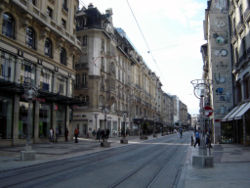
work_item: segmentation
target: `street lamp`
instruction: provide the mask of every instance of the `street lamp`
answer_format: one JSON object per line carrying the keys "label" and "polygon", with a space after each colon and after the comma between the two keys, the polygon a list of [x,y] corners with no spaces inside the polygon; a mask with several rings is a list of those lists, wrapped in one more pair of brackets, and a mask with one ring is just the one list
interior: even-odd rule
{"label": "street lamp", "polygon": [[31,108],[32,102],[34,97],[37,96],[37,88],[32,86],[32,81],[30,77],[26,77],[24,81],[23,88],[24,86],[24,96],[25,98],[28,102],[28,106],[27,123],[27,129],[26,144],[25,151],[21,151],[21,160],[34,160],[35,158],[35,152],[36,151],[32,150],[31,141],[31,133],[32,117],[32,113]]}
{"label": "street lamp", "polygon": [[194,89],[194,94],[199,100],[200,98],[200,102],[201,116],[200,114],[201,119],[200,121],[202,124],[201,129],[202,127],[202,134],[201,145],[199,149],[199,156],[193,156],[192,159],[192,165],[198,167],[212,167],[213,165],[213,157],[211,156],[207,156],[207,152],[205,142],[205,117],[204,102],[204,98],[209,92],[210,84],[211,86],[212,82],[211,80],[199,79],[194,79],[196,80],[192,80],[191,83],[193,85]]}

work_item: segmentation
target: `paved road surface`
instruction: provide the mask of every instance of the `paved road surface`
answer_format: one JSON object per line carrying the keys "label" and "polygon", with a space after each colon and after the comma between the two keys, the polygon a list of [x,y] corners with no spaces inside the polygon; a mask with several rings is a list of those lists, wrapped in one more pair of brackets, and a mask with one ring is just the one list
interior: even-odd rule
{"label": "paved road surface", "polygon": [[179,138],[177,134],[162,137],[136,144],[132,144],[122,147],[82,156],[44,163],[28,167],[11,170],[0,173],[0,187],[56,187],[60,188],[65,187],[108,188],[118,187],[125,188],[143,188],[147,187],[158,188],[167,188],[174,187],[177,185],[187,154],[187,149],[189,145],[190,137],[190,133],[184,133],[183,137]]}

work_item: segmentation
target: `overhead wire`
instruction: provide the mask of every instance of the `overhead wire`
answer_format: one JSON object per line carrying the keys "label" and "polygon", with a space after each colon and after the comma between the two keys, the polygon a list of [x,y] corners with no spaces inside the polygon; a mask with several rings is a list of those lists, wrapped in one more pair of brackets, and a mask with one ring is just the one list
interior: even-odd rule
{"label": "overhead wire", "polygon": [[155,58],[154,55],[153,55],[149,45],[143,32],[137,19],[131,6],[128,0],[126,0],[129,8],[135,21],[138,28],[145,43],[148,51],[146,52],[151,55],[152,59],[161,75],[162,75],[163,80],[166,82],[166,81],[162,73],[161,72],[161,71]]}

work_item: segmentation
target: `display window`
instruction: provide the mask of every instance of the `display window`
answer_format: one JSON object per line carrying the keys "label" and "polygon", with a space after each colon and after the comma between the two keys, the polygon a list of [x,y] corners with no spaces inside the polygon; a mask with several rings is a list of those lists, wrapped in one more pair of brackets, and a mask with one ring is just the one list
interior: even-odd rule
{"label": "display window", "polygon": [[[26,138],[28,133],[28,123],[29,119],[28,114],[29,103],[27,102],[21,102],[23,101],[19,102],[19,115],[18,136],[21,139]],[[33,133],[33,115],[33,104],[32,102],[30,107],[31,109],[31,114],[30,119],[31,117],[30,133]],[[32,137],[33,137],[33,134],[29,135]]]}
{"label": "display window", "polygon": [[48,137],[49,134],[49,130],[51,126],[51,105],[47,104],[40,104],[39,107],[39,136],[40,138],[44,138]]}
{"label": "display window", "polygon": [[12,115],[13,105],[13,100],[10,98],[5,97],[1,96],[0,97],[0,139],[11,139],[12,137],[12,128],[13,130],[12,123],[13,119]]}

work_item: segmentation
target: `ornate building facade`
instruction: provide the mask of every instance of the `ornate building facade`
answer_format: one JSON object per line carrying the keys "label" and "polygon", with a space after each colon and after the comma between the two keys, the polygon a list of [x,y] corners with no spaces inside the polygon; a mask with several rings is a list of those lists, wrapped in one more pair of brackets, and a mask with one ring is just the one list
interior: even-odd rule
{"label": "ornate building facade", "polygon": [[[141,125],[146,124],[150,127],[155,126],[159,127],[165,125],[171,121],[167,118],[172,114],[168,108],[173,107],[169,104],[171,100],[167,100],[169,103],[164,108],[164,93],[161,88],[162,85],[159,79],[147,66],[126,36],[125,32],[120,28],[114,28],[112,21],[112,9],[107,10],[105,14],[100,13],[97,8],[90,4],[87,8],[83,7],[83,9],[77,13],[77,38],[82,42],[82,53],[79,62],[75,65],[77,73],[76,80],[75,95],[87,101],[89,107],[76,107],[73,117],[74,127],[79,127],[81,135],[88,136],[92,131],[107,128],[111,130],[111,135],[117,135],[124,127],[134,133],[138,133]],[[164,113],[168,111],[168,115]]]}
{"label": "ornate building facade", "polygon": [[212,82],[210,89],[210,96],[208,96],[206,102],[214,108],[214,114],[210,120],[212,121],[214,136],[214,142],[237,143],[241,143],[245,144],[249,142],[250,129],[248,125],[250,120],[249,115],[250,104],[249,103],[249,65],[249,49],[250,45],[249,28],[250,13],[249,8],[249,1],[247,0],[228,1],[224,0],[212,0],[208,2],[208,7],[206,11],[205,28],[204,33],[208,43],[202,46],[201,50],[203,57],[204,66],[203,77],[205,79],[210,79]]}
{"label": "ornate building facade", "polygon": [[[68,0],[35,0],[31,1],[25,0],[5,0],[0,2],[0,67],[0,134],[1,144],[23,144],[27,135],[29,122],[28,111],[31,110],[31,137],[33,142],[37,142],[48,141],[49,128],[53,128],[60,136],[59,140],[64,138],[66,128],[71,132],[70,120],[71,106],[75,102],[79,102],[73,99],[73,83],[75,79],[74,62],[81,50],[79,42],[75,36],[75,25],[74,16],[78,6],[78,0],[66,1]],[[27,98],[26,87],[27,83],[34,93],[32,102],[30,107]]]}

